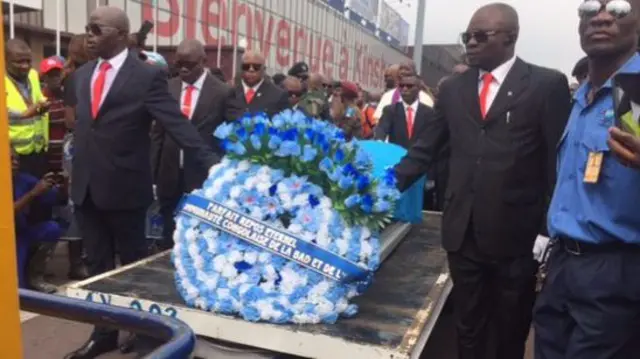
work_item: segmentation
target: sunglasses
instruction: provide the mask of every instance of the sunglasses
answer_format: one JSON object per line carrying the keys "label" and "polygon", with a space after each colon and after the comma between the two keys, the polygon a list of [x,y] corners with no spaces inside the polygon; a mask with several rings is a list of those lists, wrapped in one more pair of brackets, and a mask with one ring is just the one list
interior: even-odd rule
{"label": "sunglasses", "polygon": [[618,19],[622,18],[630,14],[632,10],[631,4],[625,0],[612,0],[605,4],[598,0],[587,0],[582,2],[578,8],[578,13],[581,18],[587,19],[595,17],[603,10],[615,18]]}
{"label": "sunglasses", "polygon": [[187,70],[191,70],[198,66],[199,64],[199,62],[189,61],[177,61],[175,64],[175,65],[177,69],[181,69],[183,68]]}
{"label": "sunglasses", "polygon": [[416,85],[414,84],[400,84],[397,86],[401,89],[412,89],[416,87]]}
{"label": "sunglasses", "polygon": [[288,91],[289,98],[290,97],[297,97],[297,98],[301,97],[304,93],[303,91]]}
{"label": "sunglasses", "polygon": [[117,30],[117,28],[109,26],[103,25],[99,25],[92,23],[85,26],[85,32],[88,34],[92,34],[96,36],[100,36],[104,34],[106,29]]}
{"label": "sunglasses", "polygon": [[461,33],[461,39],[464,45],[466,45],[472,40],[470,39],[474,39],[479,43],[486,43],[490,37],[505,31],[497,30],[479,30],[466,32]]}
{"label": "sunglasses", "polygon": [[261,64],[255,64],[247,63],[243,63],[241,66],[242,70],[245,71],[260,71],[263,67],[263,65]]}

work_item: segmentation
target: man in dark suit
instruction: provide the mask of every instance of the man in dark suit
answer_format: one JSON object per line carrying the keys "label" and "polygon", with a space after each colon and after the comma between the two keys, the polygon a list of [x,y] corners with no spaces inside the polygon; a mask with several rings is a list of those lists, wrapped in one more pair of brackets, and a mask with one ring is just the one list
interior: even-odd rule
{"label": "man in dark suit", "polygon": [[466,31],[462,36],[472,68],[461,74],[454,76],[443,84],[435,107],[436,117],[425,127],[424,134],[396,168],[400,186],[405,189],[431,165],[442,146],[450,144],[450,172],[446,191],[442,230],[443,245],[448,254],[448,263],[454,286],[453,299],[458,337],[458,354],[461,359],[478,358],[518,359],[524,356],[525,342],[529,331],[534,298],[536,266],[532,257],[533,245],[545,213],[545,201],[555,182],[556,146],[565,126],[570,108],[570,98],[567,79],[561,73],[529,64],[514,56],[514,51],[519,29],[517,11],[505,4],[491,4],[481,8],[474,14]]}
{"label": "man in dark suit", "polygon": [[420,80],[416,75],[410,75],[399,78],[398,88],[400,89],[402,101],[385,107],[374,133],[374,137],[379,140],[383,140],[388,139],[389,142],[402,146],[404,148],[410,148],[422,134],[429,120],[430,122],[434,114],[433,109],[419,102]]}
{"label": "man in dark suit", "polygon": [[241,117],[245,112],[254,113],[265,112],[268,116],[272,116],[290,107],[289,106],[288,95],[286,91],[269,81],[265,81],[265,61],[263,56],[259,52],[250,51],[243,54],[241,67],[242,71],[240,84],[236,86],[235,93],[233,97],[233,107],[227,113],[228,119],[235,119]]}
{"label": "man in dark suit", "polygon": [[[152,201],[152,177],[150,167],[150,127],[153,120],[158,121],[180,146],[185,150],[187,157],[193,157],[200,166],[207,168],[216,163],[218,158],[205,144],[196,130],[181,113],[178,104],[168,91],[166,75],[161,68],[145,64],[128,51],[129,20],[122,9],[111,7],[99,7],[91,15],[87,26],[88,48],[98,59],[87,63],[75,72],[77,102],[75,124],[75,155],[73,161],[71,197],[76,207],[76,219],[84,240],[91,275],[97,275],[115,268],[115,252],[117,248],[121,264],[127,264],[143,258],[147,253],[145,234],[145,217],[147,208]],[[79,349],[67,355],[68,359],[94,358],[117,347],[118,331],[96,327],[90,339]]]}
{"label": "man in dark suit", "polygon": [[[169,91],[181,105],[182,111],[212,150],[222,156],[223,152],[217,139],[212,135],[217,127],[224,121],[227,100],[232,94],[232,89],[205,70],[206,60],[206,53],[202,43],[194,39],[186,39],[178,46],[175,57],[175,66],[179,71],[179,77],[169,80]],[[152,164],[161,214],[163,218],[163,242],[159,245],[160,249],[167,249],[173,247],[173,232],[175,228],[174,217],[174,211],[182,195],[200,187],[208,174],[208,170],[184,157],[182,150],[167,132],[161,122],[156,122],[152,130]]]}

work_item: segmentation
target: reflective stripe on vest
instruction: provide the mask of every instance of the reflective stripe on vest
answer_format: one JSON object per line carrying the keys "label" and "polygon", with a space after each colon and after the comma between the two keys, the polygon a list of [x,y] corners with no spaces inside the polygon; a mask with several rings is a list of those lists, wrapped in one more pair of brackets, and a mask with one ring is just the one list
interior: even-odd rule
{"label": "reflective stripe on vest", "polygon": [[[20,119],[13,116],[9,116],[9,135],[11,144],[19,155],[26,155],[41,152],[47,150],[48,134],[48,115],[41,115],[25,119]],[[22,114],[28,109],[28,105],[13,80],[7,75],[5,75],[6,102],[9,113]],[[35,70],[31,69],[28,76],[32,102],[37,103],[44,100],[39,81],[39,76]]]}

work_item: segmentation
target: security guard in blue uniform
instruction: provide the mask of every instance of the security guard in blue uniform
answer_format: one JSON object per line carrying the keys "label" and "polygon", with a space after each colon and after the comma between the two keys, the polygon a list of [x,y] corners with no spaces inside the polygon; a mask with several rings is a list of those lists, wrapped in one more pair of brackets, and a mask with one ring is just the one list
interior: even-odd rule
{"label": "security guard in blue uniform", "polygon": [[[640,57],[636,52],[640,27],[640,0],[586,0],[579,5],[580,22],[579,30],[582,47],[589,57],[589,79],[575,92],[573,110],[558,149],[558,173],[556,186],[548,215],[548,229],[553,242],[547,265],[547,275],[535,308],[535,359],[631,359],[640,357],[640,210],[640,170],[632,166],[639,157],[638,151],[624,162],[617,159],[619,131],[613,129],[615,122],[613,91],[613,77],[620,73],[640,73]],[[612,142],[610,135],[613,131],[616,135]]]}

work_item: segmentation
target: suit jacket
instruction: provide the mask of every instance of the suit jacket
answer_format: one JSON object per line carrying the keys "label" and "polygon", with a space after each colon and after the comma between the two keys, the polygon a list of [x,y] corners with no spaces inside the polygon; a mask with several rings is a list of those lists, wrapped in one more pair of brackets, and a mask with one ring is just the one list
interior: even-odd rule
{"label": "suit jacket", "polygon": [[169,134],[185,151],[185,157],[193,156],[199,165],[208,168],[217,162],[218,158],[214,155],[193,126],[183,117],[178,104],[168,91],[166,74],[161,68],[147,65],[130,53],[115,78],[95,119],[91,114],[91,78],[98,61],[91,61],[78,69],[75,74],[77,103],[76,110],[75,136],[71,195],[75,205],[82,205],[89,195],[96,208],[103,210],[127,210],[147,207],[152,201],[152,177],[150,167],[150,127],[153,119],[161,123]]}
{"label": "suit jacket", "polygon": [[403,102],[398,103],[386,106],[383,110],[382,115],[374,132],[374,137],[379,140],[384,140],[388,137],[389,142],[399,145],[406,149],[413,145],[421,135],[430,120],[432,120],[434,113],[433,109],[421,103],[418,104],[418,108],[414,116],[413,136],[409,138],[407,126],[406,113]]}
{"label": "suit jacket", "polygon": [[256,91],[251,103],[247,104],[242,83],[236,86],[231,100],[232,106],[227,112],[227,118],[231,120],[239,118],[246,113],[255,113],[264,112],[270,117],[290,107],[288,100],[288,96],[287,92],[265,79]]}
{"label": "suit jacket", "polygon": [[567,121],[570,110],[570,97],[567,78],[561,73],[529,64],[517,59],[501,86],[486,118],[481,117],[478,96],[479,71],[471,69],[446,81],[442,86],[435,108],[436,116],[427,125],[423,136],[412,148],[396,169],[401,188],[405,188],[426,170],[444,144],[450,144],[450,170],[445,197],[443,221],[443,246],[448,251],[457,251],[461,246],[469,227],[479,248],[490,255],[508,257],[530,254],[546,209],[545,198],[551,194],[555,181],[556,148]]}
{"label": "suit jacket", "polygon": [[[151,132],[152,146],[151,160],[154,177],[157,185],[157,196],[167,198],[172,198],[200,187],[208,174],[208,170],[195,162],[193,158],[183,157],[183,182],[180,181],[180,147],[176,142],[167,132],[161,122],[155,122]],[[224,116],[227,109],[226,103],[233,90],[230,87],[211,75],[207,74],[203,83],[202,88],[191,119],[189,123],[194,126],[209,149],[222,157],[223,153],[218,140],[213,135],[217,127],[225,120]],[[178,77],[169,80],[169,91],[174,99],[180,102],[182,87],[182,80]]]}

